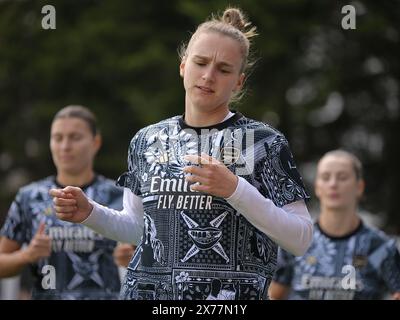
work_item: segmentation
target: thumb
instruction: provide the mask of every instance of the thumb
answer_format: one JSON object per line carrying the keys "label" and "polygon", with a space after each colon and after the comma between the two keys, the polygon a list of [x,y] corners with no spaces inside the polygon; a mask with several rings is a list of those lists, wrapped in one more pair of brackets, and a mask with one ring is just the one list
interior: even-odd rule
{"label": "thumb", "polygon": [[44,235],[45,233],[45,228],[46,226],[44,221],[41,221],[38,229],[36,233],[38,235]]}
{"label": "thumb", "polygon": [[75,197],[80,196],[81,196],[83,192],[79,187],[68,186],[61,190],[63,191],[63,192],[68,194],[68,193]]}

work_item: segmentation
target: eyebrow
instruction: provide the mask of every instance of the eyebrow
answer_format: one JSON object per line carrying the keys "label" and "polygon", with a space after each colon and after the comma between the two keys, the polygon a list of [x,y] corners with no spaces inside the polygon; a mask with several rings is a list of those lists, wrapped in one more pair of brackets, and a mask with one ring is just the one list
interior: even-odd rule
{"label": "eyebrow", "polygon": [[51,133],[51,137],[63,136],[64,135],[68,136],[77,135],[81,135],[82,133],[77,131],[69,132],[65,132],[67,133],[63,132],[58,131]]}
{"label": "eyebrow", "polygon": [[58,132],[53,132],[55,133],[51,133],[51,137],[59,136],[62,135],[62,134]]}
{"label": "eyebrow", "polygon": [[327,171],[320,172],[320,175],[335,174],[347,174],[350,172],[342,170],[340,171],[333,172]]}
{"label": "eyebrow", "polygon": [[[234,66],[233,65],[223,61],[216,63],[221,66],[225,66],[230,68],[234,68]],[[193,58],[197,58],[197,59],[209,61],[211,59],[205,56],[198,55],[194,55]]]}

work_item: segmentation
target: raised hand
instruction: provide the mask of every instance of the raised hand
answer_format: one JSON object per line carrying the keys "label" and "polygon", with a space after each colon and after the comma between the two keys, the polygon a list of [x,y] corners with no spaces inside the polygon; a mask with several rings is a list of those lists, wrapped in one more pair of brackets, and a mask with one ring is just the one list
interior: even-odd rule
{"label": "raised hand", "polygon": [[81,189],[77,187],[68,186],[63,189],[51,189],[49,193],[53,198],[54,206],[56,214],[59,219],[75,223],[79,223],[85,220],[90,214],[94,206],[89,202],[87,197]]}
{"label": "raised hand", "polygon": [[226,198],[230,197],[236,189],[238,182],[238,177],[231,172],[225,165],[216,159],[206,154],[202,153],[201,156],[195,155],[189,155],[185,156],[185,160],[195,164],[199,164],[201,166],[188,166],[183,169],[184,172],[192,174],[186,176],[186,181],[197,183],[190,186],[192,190],[193,190],[202,192],[216,196]]}
{"label": "raised hand", "polygon": [[32,263],[36,262],[41,259],[49,257],[51,253],[51,238],[45,234],[45,223],[41,222],[37,231],[26,249],[25,248],[24,254],[26,255],[26,259],[28,263]]}

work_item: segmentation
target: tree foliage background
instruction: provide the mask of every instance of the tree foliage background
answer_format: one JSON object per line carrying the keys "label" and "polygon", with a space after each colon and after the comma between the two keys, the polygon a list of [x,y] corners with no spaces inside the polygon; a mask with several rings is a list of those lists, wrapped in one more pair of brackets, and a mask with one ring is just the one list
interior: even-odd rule
{"label": "tree foliage background", "polygon": [[[51,120],[57,110],[69,104],[84,104],[96,112],[102,132],[104,143],[96,161],[96,170],[114,179],[126,169],[127,148],[131,137],[143,126],[183,112],[184,106],[184,91],[178,71],[179,62],[177,48],[211,12],[222,11],[228,5],[242,7],[261,34],[255,39],[254,53],[258,61],[247,82],[247,96],[236,108],[250,117],[268,122],[282,131],[287,136],[299,168],[311,193],[316,162],[323,153],[335,148],[343,148],[356,153],[364,163],[367,188],[362,208],[382,218],[383,226],[389,233],[400,233],[400,216],[396,210],[400,156],[398,140],[400,136],[399,100],[400,52],[400,2],[395,0],[373,1],[265,0],[224,1],[220,0],[186,1],[182,0],[159,1],[90,0],[72,1],[0,0],[0,226],[18,187],[31,181],[55,173],[48,147]],[[341,8],[347,4],[353,5],[357,11],[356,30],[343,30]],[[42,7],[48,3],[56,7],[56,30],[42,30]]]}

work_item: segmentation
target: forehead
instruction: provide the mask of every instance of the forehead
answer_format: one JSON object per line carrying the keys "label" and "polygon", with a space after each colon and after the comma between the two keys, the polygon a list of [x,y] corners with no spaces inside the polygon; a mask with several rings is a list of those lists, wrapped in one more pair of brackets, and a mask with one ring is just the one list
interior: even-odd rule
{"label": "forehead", "polygon": [[196,55],[203,56],[209,58],[215,58],[222,61],[232,63],[241,62],[242,57],[241,50],[239,42],[235,40],[228,36],[223,35],[215,32],[201,32],[191,45],[189,55]]}
{"label": "forehead", "polygon": [[82,119],[73,117],[71,118],[60,118],[53,121],[51,128],[51,133],[54,134],[54,133],[61,134],[66,134],[74,132],[79,132],[83,133],[86,132],[90,133],[90,129],[88,123]]}
{"label": "forehead", "polygon": [[318,165],[318,171],[319,173],[328,172],[349,172],[354,171],[353,166],[352,160],[350,158],[343,156],[327,156],[322,159],[321,160]]}

